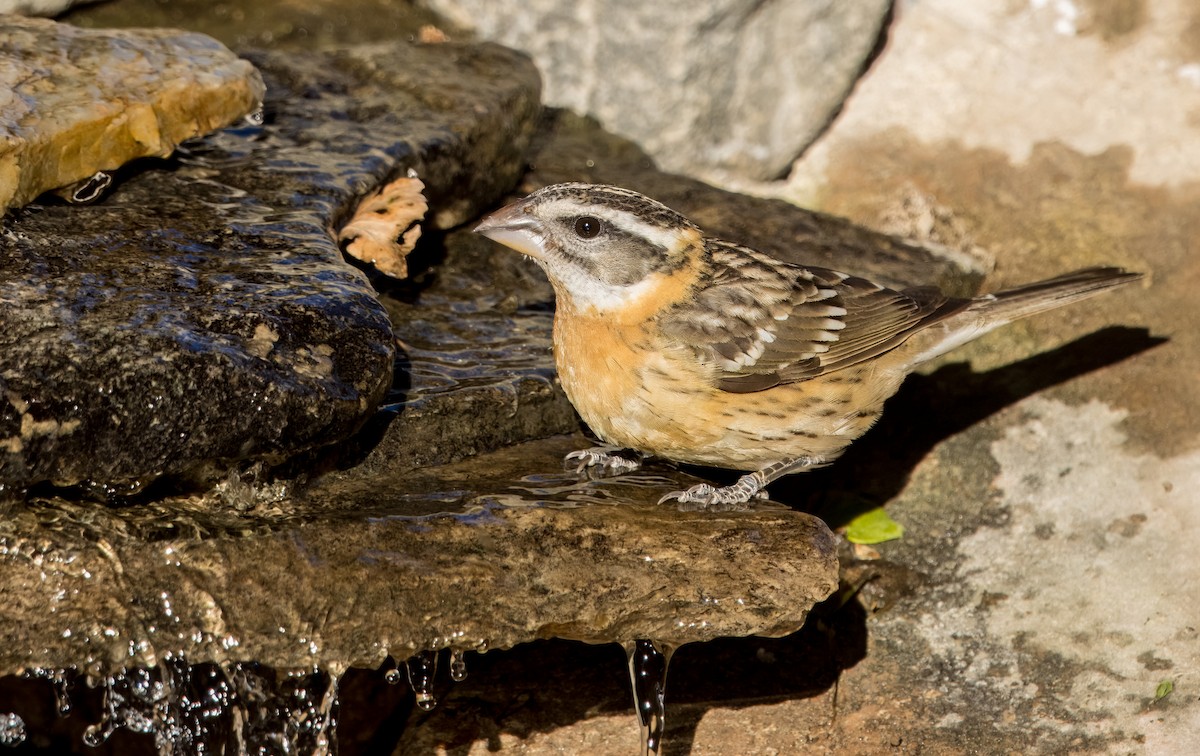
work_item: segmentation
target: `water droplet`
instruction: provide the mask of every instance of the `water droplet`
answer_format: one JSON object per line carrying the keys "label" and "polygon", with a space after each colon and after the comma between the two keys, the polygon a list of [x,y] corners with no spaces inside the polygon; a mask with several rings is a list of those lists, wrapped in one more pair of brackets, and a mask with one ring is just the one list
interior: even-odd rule
{"label": "water droplet", "polygon": [[106,189],[112,184],[113,175],[105,171],[98,171],[90,177],[70,186],[66,197],[67,201],[73,204],[87,204],[93,202],[101,197]]}
{"label": "water droplet", "polygon": [[416,695],[416,704],[424,711],[431,711],[435,708],[437,703],[436,699],[433,695],[426,692],[418,692]]}
{"label": "water droplet", "polygon": [[465,659],[465,651],[460,649],[454,649],[451,651],[450,664],[450,677],[456,682],[460,682],[466,679],[467,675],[467,667]]}
{"label": "water droplet", "polygon": [[396,666],[394,659],[389,655],[381,665],[380,669],[386,682],[390,685],[394,685],[398,684],[404,679],[401,671]]}
{"label": "water droplet", "polygon": [[648,640],[638,640],[624,645],[628,655],[633,694],[641,733],[643,755],[659,754],[665,719],[665,687],[668,664],[674,649],[668,645]]}
{"label": "water droplet", "polygon": [[434,650],[425,650],[412,657],[405,662],[409,683],[413,690],[416,698],[416,704],[423,710],[428,711],[433,709],[437,702],[433,691],[437,668],[438,652]]}

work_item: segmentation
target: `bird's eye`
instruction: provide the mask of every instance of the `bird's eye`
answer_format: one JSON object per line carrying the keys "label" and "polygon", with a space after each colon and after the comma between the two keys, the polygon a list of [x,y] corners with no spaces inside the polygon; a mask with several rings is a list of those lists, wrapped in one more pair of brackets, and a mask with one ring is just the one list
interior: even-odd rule
{"label": "bird's eye", "polygon": [[601,221],[597,218],[590,216],[579,216],[574,223],[574,231],[580,238],[589,239],[596,237],[600,233],[602,226]]}

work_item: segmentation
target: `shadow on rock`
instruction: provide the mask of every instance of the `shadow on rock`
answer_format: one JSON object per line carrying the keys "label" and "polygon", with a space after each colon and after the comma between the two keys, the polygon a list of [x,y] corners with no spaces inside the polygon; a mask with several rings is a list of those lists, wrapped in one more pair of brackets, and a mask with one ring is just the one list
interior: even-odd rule
{"label": "shadow on rock", "polygon": [[804,628],[784,638],[726,638],[682,647],[673,658],[667,685],[667,730],[663,742],[663,756],[683,756],[691,751],[697,727],[708,710],[718,708],[738,708],[780,701],[821,696],[835,687],[843,671],[857,665],[867,654],[867,614],[858,602],[845,600],[849,588],[844,586],[832,598],[814,608]]}
{"label": "shadow on rock", "polygon": [[[563,728],[599,715],[629,716],[629,728],[636,729],[625,653],[617,644],[595,645],[555,639],[524,644],[513,649],[468,656],[469,677],[456,685],[444,680],[437,708],[427,713],[412,706],[394,753],[439,751],[455,756],[469,753],[480,740],[486,740],[489,750],[502,750],[504,735],[525,739]],[[866,614],[856,601],[845,602],[837,595],[814,609],[804,629],[782,638],[728,638],[682,646],[673,656],[667,678],[665,755],[680,756],[690,752],[697,727],[706,711],[823,695],[835,686],[842,671],[857,664],[866,655]],[[341,687],[342,711],[353,709],[356,696],[370,697],[378,687],[367,674],[345,679]],[[354,742],[352,733],[340,729],[339,754],[375,752]],[[382,732],[389,728],[363,723],[366,731]]]}
{"label": "shadow on rock", "polygon": [[820,516],[835,529],[859,514],[882,505],[903,490],[916,466],[941,442],[1022,399],[1072,379],[1125,360],[1165,342],[1165,338],[1151,336],[1146,328],[1107,327],[1057,348],[980,374],[965,363],[948,364],[927,375],[911,375],[887,405],[879,424],[855,444],[832,466],[782,480],[770,489],[774,499]]}

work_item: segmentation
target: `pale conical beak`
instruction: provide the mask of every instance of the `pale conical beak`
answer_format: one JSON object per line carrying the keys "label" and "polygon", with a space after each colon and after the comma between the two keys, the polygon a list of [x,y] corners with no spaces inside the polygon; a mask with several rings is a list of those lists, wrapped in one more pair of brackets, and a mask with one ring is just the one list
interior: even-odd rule
{"label": "pale conical beak", "polygon": [[542,223],[527,211],[528,206],[525,200],[521,200],[498,210],[485,217],[473,230],[478,233],[521,253],[537,258],[543,257],[544,236]]}

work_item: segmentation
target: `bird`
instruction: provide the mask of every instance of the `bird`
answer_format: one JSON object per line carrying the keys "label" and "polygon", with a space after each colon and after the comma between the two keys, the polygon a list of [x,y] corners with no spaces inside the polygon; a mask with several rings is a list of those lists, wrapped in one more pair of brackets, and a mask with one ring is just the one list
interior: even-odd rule
{"label": "bird", "polygon": [[1069,304],[1139,279],[1141,274],[1114,267],[1093,267],[980,297],[955,299],[931,285],[897,290],[845,272],[788,262],[746,246],[707,235],[685,216],[646,196],[617,186],[570,182],[547,186],[486,216],[473,230],[532,259],[545,271],[554,291],[553,350],[559,383],[582,419],[604,444],[568,454],[565,463],[611,475],[635,471],[647,457],[745,472],[727,487],[703,483],[662,496],[685,510],[743,510],[779,477],[830,464],[878,420],[885,402],[917,366],[1017,319]]}

